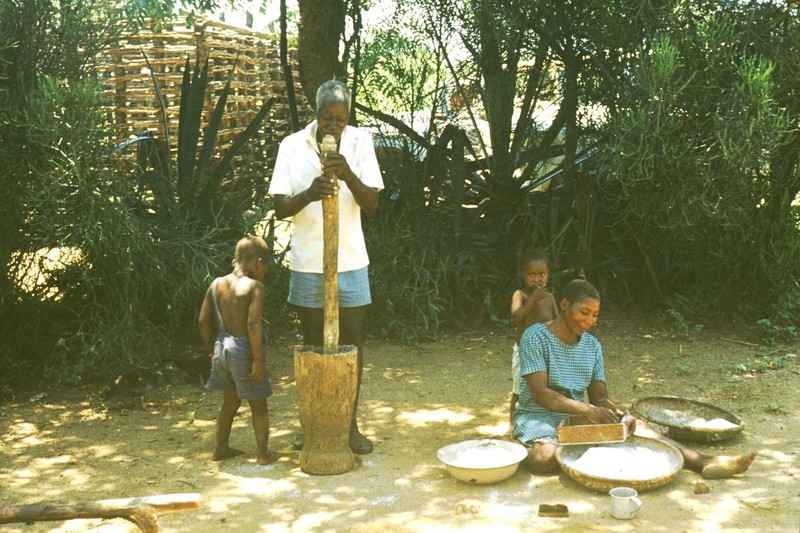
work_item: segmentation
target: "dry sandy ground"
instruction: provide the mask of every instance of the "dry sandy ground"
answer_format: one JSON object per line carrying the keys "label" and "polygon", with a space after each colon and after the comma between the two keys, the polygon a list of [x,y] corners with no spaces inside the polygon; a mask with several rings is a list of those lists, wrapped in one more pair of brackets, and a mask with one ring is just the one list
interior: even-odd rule
{"label": "dry sandy ground", "polygon": [[[694,494],[698,474],[684,470],[666,486],[642,494],[643,508],[631,522],[611,518],[609,495],[584,488],[565,475],[536,478],[522,468],[510,479],[497,485],[473,486],[453,480],[435,456],[441,446],[466,439],[503,436],[507,428],[511,334],[507,330],[446,337],[434,343],[408,348],[371,339],[366,348],[367,362],[360,419],[364,430],[375,442],[375,452],[359,458],[355,470],[338,476],[309,476],[300,470],[290,444],[298,427],[292,365],[293,347],[282,339],[274,339],[271,370],[275,393],[270,402],[272,434],[270,448],[286,454],[281,461],[267,466],[256,466],[248,410],[243,408],[233,427],[232,445],[246,451],[246,455],[218,463],[210,461],[215,417],[222,398],[193,385],[167,384],[147,398],[149,409],[108,409],[91,389],[49,392],[45,398],[29,391],[0,407],[0,485],[0,506],[59,500],[81,501],[174,493],[200,493],[205,501],[202,509],[161,515],[159,524],[165,532],[383,532],[516,531],[793,532],[800,531],[800,494],[798,454],[800,434],[798,345],[782,347],[763,358],[764,349],[749,344],[741,325],[709,326],[686,337],[670,333],[668,319],[650,325],[608,312],[594,332],[604,345],[610,392],[619,403],[628,406],[637,398],[653,395],[677,395],[713,403],[741,415],[747,426],[741,436],[703,451],[728,454],[757,450],[759,456],[748,473],[731,479],[709,481],[710,493]],[[73,520],[0,526],[3,533],[86,531],[100,525],[103,531],[129,530],[122,521]],[[569,518],[542,518],[536,514],[539,503],[568,505]],[[785,366],[737,375],[732,369],[740,363],[752,369],[769,360]]]}

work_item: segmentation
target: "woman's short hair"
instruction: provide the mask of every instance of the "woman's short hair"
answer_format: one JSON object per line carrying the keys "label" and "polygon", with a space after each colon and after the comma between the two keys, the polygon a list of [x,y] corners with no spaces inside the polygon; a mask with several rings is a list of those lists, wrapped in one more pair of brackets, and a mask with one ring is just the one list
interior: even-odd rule
{"label": "woman's short hair", "polygon": [[562,299],[566,299],[571,304],[577,303],[589,299],[600,300],[600,296],[598,291],[590,282],[583,279],[574,279],[565,286],[562,292]]}
{"label": "woman's short hair", "polygon": [[346,84],[338,80],[328,80],[320,85],[317,90],[316,97],[316,107],[317,113],[323,107],[332,103],[342,103],[346,104],[349,113],[351,106],[351,93]]}

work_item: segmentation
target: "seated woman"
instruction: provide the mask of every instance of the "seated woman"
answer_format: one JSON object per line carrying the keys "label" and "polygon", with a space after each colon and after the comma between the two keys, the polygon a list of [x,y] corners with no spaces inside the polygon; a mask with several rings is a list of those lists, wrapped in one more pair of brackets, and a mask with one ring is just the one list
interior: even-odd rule
{"label": "seated woman", "polygon": [[[556,428],[568,415],[584,415],[596,423],[617,423],[624,413],[608,397],[601,346],[597,339],[587,332],[596,323],[600,308],[600,297],[594,286],[586,280],[573,280],[565,288],[559,305],[561,314],[555,319],[529,327],[522,336],[519,346],[522,380],[518,404],[514,416],[513,437],[528,448],[527,463],[534,474],[552,473],[558,469],[555,453],[558,445]],[[635,432],[637,436],[664,440],[678,448],[684,457],[684,465],[710,479],[729,477],[747,471],[756,454],[752,453],[736,456],[712,456],[701,454],[666,437],[641,420],[636,420]],[[588,404],[583,400],[588,392]]]}

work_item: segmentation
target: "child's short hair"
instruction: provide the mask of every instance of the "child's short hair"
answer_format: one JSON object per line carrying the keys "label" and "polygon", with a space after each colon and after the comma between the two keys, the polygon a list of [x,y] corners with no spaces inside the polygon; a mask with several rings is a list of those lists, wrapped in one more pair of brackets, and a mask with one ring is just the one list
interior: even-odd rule
{"label": "child's short hair", "polygon": [[263,238],[256,236],[246,236],[238,241],[235,250],[234,260],[239,263],[253,259],[261,259],[268,261],[271,257],[271,251],[267,243]]}
{"label": "child's short hair", "polygon": [[598,291],[590,282],[583,279],[574,279],[565,286],[562,292],[562,299],[566,299],[571,304],[583,301],[587,299],[593,299],[600,300],[600,296]]}
{"label": "child's short hair", "polygon": [[547,264],[549,270],[549,255],[544,249],[538,248],[531,248],[522,252],[518,257],[517,266],[518,271],[522,271],[528,264],[534,261],[541,261]]}

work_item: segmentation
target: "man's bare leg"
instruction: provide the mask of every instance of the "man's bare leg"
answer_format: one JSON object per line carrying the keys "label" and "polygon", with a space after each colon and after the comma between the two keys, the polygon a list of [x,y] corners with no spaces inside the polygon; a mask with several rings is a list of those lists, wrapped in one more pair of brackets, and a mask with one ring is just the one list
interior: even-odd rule
{"label": "man's bare leg", "polygon": [[363,347],[363,333],[365,313],[365,307],[340,308],[340,342],[345,345],[354,345],[357,349],[357,372],[356,395],[352,415],[349,439],[349,444],[352,451],[357,454],[369,454],[373,449],[373,443],[360,432],[358,425],[358,407],[360,396],[360,391],[363,375],[364,362]]}

